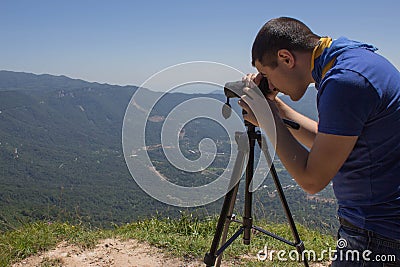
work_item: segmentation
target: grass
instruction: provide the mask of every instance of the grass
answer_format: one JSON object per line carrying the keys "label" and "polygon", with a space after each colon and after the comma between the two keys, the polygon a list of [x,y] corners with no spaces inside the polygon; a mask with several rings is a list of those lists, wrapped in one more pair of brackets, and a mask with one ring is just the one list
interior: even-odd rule
{"label": "grass", "polygon": [[[205,253],[209,250],[215,230],[217,219],[216,217],[201,220],[189,214],[182,214],[179,219],[155,218],[135,222],[122,226],[118,226],[111,230],[93,229],[78,225],[72,225],[65,223],[54,223],[38,222],[27,225],[17,230],[7,232],[0,234],[0,266],[8,266],[12,263],[42,251],[48,250],[55,247],[59,242],[64,241],[85,248],[93,247],[100,239],[112,237],[122,239],[128,239],[132,238],[143,241],[160,248],[171,256],[202,261]],[[270,249],[290,251],[294,248],[261,234],[253,234],[250,246],[243,245],[240,236],[224,253],[224,261],[235,262],[235,266],[239,265],[246,266],[288,266],[288,262],[277,261],[277,256],[273,263],[268,261],[259,261],[256,254],[266,246]],[[307,250],[314,250],[318,256],[323,249],[334,248],[335,242],[333,237],[310,230],[298,225],[298,229],[300,236],[304,242]],[[292,240],[288,226],[284,224],[269,224],[261,221],[255,223],[263,228]],[[61,265],[58,259],[45,259],[40,266],[57,266]],[[236,224],[231,224],[229,236],[241,226]],[[303,266],[302,264],[291,261],[289,266]],[[321,261],[328,261],[328,254]]]}
{"label": "grass", "polygon": [[84,248],[88,248],[96,244],[99,239],[107,237],[110,233],[98,229],[92,230],[79,225],[72,225],[65,223],[34,222],[16,230],[5,232],[0,235],[0,266],[8,266],[14,262],[25,258],[29,256],[55,247],[60,241],[66,241]]}
{"label": "grass", "polygon": [[[205,253],[209,250],[215,230],[217,219],[213,218],[206,220],[200,220],[189,215],[183,214],[179,220],[161,219],[154,218],[149,220],[132,223],[118,228],[115,231],[120,238],[134,238],[138,240],[145,241],[164,250],[174,256],[186,258],[193,258],[202,260]],[[259,233],[252,236],[251,243],[249,246],[243,245],[240,236],[224,253],[224,257],[227,261],[231,261],[244,266],[288,266],[288,262],[281,262],[277,261],[276,256],[273,263],[257,260],[257,253],[266,246],[270,249],[277,250],[284,250],[288,253],[295,248]],[[307,250],[315,251],[318,258],[322,250],[334,249],[336,244],[334,238],[328,235],[323,235],[317,232],[298,225],[299,234],[305,244]],[[262,221],[254,223],[269,231],[284,237],[289,240],[293,240],[288,225],[284,224],[269,224]],[[231,224],[230,228],[229,237],[241,226],[236,224]],[[289,266],[303,266],[305,265],[295,262],[291,262]],[[325,255],[321,262],[328,262],[328,255]]]}

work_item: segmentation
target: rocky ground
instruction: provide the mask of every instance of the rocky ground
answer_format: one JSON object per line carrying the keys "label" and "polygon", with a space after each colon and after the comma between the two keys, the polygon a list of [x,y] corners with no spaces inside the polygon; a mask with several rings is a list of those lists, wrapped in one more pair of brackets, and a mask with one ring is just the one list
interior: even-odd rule
{"label": "rocky ground", "polygon": [[25,259],[13,265],[13,267],[50,266],[64,266],[77,267],[96,266],[101,267],[110,266],[143,267],[166,266],[180,266],[191,267],[204,266],[201,262],[197,262],[189,259],[186,261],[165,256],[160,250],[149,245],[133,240],[122,241],[115,239],[102,240],[95,248],[85,250],[78,247],[69,245],[65,242],[61,243],[54,249]]}
{"label": "rocky ground", "polygon": [[[62,242],[54,249],[32,256],[12,265],[14,267],[48,267],[52,266],[85,267],[157,267],[161,266],[169,267],[173,266],[180,267],[191,267],[206,266],[203,262],[191,259],[178,259],[167,256],[159,249],[135,240],[128,240],[124,241],[116,239],[106,239],[101,241],[93,249],[84,249]],[[225,261],[220,266],[236,266],[235,263]],[[310,264],[314,267],[321,267],[326,266],[321,264]]]}

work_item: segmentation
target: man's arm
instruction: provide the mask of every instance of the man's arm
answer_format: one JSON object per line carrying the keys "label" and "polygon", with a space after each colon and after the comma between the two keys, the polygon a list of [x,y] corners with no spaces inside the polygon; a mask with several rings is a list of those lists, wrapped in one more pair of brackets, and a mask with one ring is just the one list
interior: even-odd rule
{"label": "man's arm", "polygon": [[310,149],[313,145],[314,141],[318,131],[318,126],[317,122],[297,112],[290,107],[277,97],[275,99],[276,105],[279,111],[279,115],[283,118],[293,121],[299,124],[300,128],[297,130],[289,129],[293,136],[301,143]]}
{"label": "man's arm", "polygon": [[[308,151],[296,140],[283,123],[277,121],[276,125],[277,129],[277,153],[280,159],[290,174],[303,189],[310,194],[314,194],[325,188],[337,173],[352,151],[357,140],[358,136],[341,136],[321,133],[317,133],[310,152]],[[262,129],[265,131],[269,129]]]}
{"label": "man's arm", "polygon": [[[358,136],[343,136],[321,133],[317,132],[310,151],[300,144],[287,128],[278,114],[278,109],[273,101],[269,101],[275,121],[276,133],[276,150],[279,157],[286,169],[301,187],[308,193],[314,194],[322,190],[332,179],[337,173],[352,151],[357,140]],[[255,120],[252,110],[257,110],[262,104],[264,100],[248,88],[244,90],[247,95],[242,96],[242,100],[249,105],[240,104],[247,112],[246,118],[250,121]],[[258,123],[271,140],[275,137],[275,131],[268,120],[261,117]]]}

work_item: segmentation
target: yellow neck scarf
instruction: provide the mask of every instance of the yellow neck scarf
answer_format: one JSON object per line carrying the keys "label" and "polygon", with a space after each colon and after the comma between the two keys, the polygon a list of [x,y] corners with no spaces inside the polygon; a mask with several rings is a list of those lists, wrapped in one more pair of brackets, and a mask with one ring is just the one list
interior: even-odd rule
{"label": "yellow neck scarf", "polygon": [[[317,46],[314,49],[312,54],[311,63],[311,71],[313,71],[314,67],[314,63],[315,59],[319,57],[323,52],[325,48],[329,48],[331,46],[332,42],[332,38],[328,37],[321,37],[319,41]],[[320,78],[323,78],[328,70],[331,68],[336,58],[333,59],[325,65],[322,71],[322,77]]]}

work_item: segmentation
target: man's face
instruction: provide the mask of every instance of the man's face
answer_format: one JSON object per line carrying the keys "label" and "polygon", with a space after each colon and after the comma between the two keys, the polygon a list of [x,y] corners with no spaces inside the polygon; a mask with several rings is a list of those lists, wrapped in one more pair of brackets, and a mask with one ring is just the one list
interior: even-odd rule
{"label": "man's face", "polygon": [[284,64],[278,61],[278,65],[275,69],[268,66],[263,66],[258,60],[255,62],[255,66],[262,75],[268,79],[269,89],[272,90],[278,91],[284,94],[289,96],[293,101],[297,101],[303,96],[306,89],[307,89],[308,83],[305,87],[304,84],[301,80],[297,78],[296,72],[293,68],[289,68]]}

